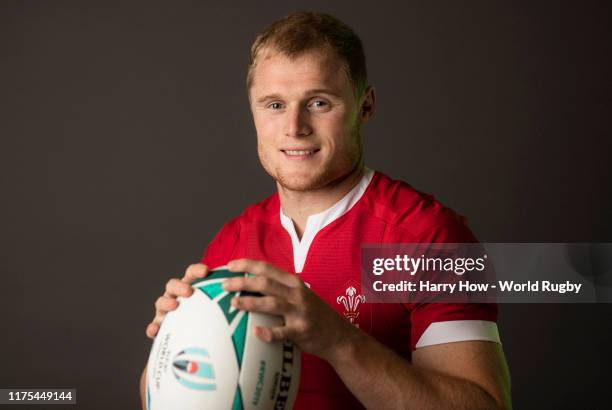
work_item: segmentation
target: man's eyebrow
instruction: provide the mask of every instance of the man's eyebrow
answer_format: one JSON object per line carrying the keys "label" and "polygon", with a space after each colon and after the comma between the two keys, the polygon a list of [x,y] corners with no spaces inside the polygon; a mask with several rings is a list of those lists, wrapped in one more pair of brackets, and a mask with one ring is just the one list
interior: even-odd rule
{"label": "man's eyebrow", "polygon": [[[336,97],[340,98],[341,97],[340,93],[335,92],[334,90],[320,88],[322,89],[313,89],[309,90],[304,94],[307,96],[311,96],[317,94],[327,94]],[[279,94],[269,94],[256,99],[256,103],[261,103],[272,100],[277,99],[282,99],[282,96]]]}
{"label": "man's eyebrow", "polygon": [[265,96],[264,96],[257,99],[256,101],[257,103],[261,103],[267,101],[275,99],[281,99],[281,96],[278,94],[270,94]]}
{"label": "man's eyebrow", "polygon": [[306,94],[308,95],[319,94],[326,94],[337,97],[341,97],[340,93],[337,92],[331,89],[311,89],[313,90],[308,90]]}

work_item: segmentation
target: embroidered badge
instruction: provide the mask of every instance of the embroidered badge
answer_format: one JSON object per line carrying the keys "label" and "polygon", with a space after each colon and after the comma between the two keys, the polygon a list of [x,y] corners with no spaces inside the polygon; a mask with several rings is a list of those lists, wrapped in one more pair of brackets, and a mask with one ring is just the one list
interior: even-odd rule
{"label": "embroidered badge", "polygon": [[345,290],[345,295],[338,296],[336,300],[338,304],[344,305],[345,310],[343,313],[346,318],[353,324],[358,327],[360,326],[357,322],[359,315],[359,305],[365,302],[365,296],[360,294],[358,295],[355,287],[350,286]]}

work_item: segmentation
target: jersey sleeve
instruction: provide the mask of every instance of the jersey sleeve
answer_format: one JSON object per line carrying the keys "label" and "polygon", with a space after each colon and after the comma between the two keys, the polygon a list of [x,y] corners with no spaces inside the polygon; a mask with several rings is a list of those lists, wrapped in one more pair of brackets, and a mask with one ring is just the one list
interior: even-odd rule
{"label": "jersey sleeve", "polygon": [[225,224],[219,232],[215,236],[206,249],[200,263],[207,265],[209,269],[214,269],[218,267],[226,265],[233,258],[240,233],[240,222],[238,218],[236,218]]}
{"label": "jersey sleeve", "polygon": [[[410,312],[411,326],[411,350],[427,346],[452,342],[478,340],[490,341],[500,343],[497,325],[497,305],[490,303],[422,303],[407,305]],[[422,243],[474,243],[478,241],[465,223],[465,219],[448,210],[448,214],[442,218],[440,223],[425,231],[418,241]]]}

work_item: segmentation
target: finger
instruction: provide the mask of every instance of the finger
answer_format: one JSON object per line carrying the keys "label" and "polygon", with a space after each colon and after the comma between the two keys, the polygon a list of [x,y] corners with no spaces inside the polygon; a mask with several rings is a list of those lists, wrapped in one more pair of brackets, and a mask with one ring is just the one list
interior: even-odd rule
{"label": "finger", "polygon": [[167,282],[166,287],[166,292],[163,296],[176,297],[188,297],[193,293],[193,288],[187,283],[175,278],[173,278]]}
{"label": "finger", "polygon": [[153,317],[153,322],[150,323],[154,323],[157,325],[161,325],[161,324],[166,316],[166,313],[159,312],[155,312],[155,317]]}
{"label": "finger", "polygon": [[203,278],[209,273],[208,267],[203,264],[199,263],[197,264],[193,264],[189,266],[186,270],[184,275],[182,279],[183,282],[190,283],[198,279]]}
{"label": "finger", "polygon": [[233,272],[247,272],[257,276],[267,276],[277,280],[278,281],[285,284],[286,286],[295,287],[301,282],[298,278],[271,265],[262,261],[247,259],[236,259],[228,263],[228,269]]}
{"label": "finger", "polygon": [[147,337],[153,339],[156,335],[158,332],[160,327],[159,325],[154,323],[150,323],[147,327],[146,329],[146,333]]}
{"label": "finger", "polygon": [[291,288],[272,278],[264,276],[257,276],[255,277],[243,277],[229,278],[224,281],[222,286],[225,291],[232,292],[243,291],[258,292],[265,295],[274,296],[285,298],[289,297],[291,290]]}
{"label": "finger", "polygon": [[178,307],[178,303],[177,299],[167,296],[162,296],[157,299],[155,303],[156,313],[166,313],[170,311],[174,310]]}
{"label": "finger", "polygon": [[291,308],[289,304],[282,299],[270,296],[257,297],[249,296],[245,296],[241,297],[236,297],[232,299],[231,303],[233,307],[242,310],[266,313],[278,316],[282,316],[288,313]]}
{"label": "finger", "polygon": [[265,342],[273,342],[282,341],[290,339],[290,335],[291,331],[288,327],[282,326],[269,328],[260,326],[254,326],[254,333],[256,337]]}
{"label": "finger", "polygon": [[264,274],[273,267],[262,261],[243,258],[230,261],[227,265],[228,269],[233,272],[248,272],[257,275],[262,275]]}

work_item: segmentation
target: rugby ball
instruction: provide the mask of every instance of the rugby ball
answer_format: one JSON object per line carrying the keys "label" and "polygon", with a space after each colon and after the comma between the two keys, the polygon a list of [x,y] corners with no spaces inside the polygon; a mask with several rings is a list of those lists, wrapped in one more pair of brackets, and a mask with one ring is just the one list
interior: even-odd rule
{"label": "rugby ball", "polygon": [[246,275],[221,268],[212,271],[208,276],[193,283],[194,292],[189,298],[181,299],[177,309],[167,314],[154,341],[148,360],[146,401],[148,410],[168,410],[172,409],[191,410],[242,410],[291,409],[297,394],[300,372],[300,351],[290,342],[265,343],[252,334],[254,326],[274,327],[282,325],[282,318],[260,313],[253,313],[234,309],[229,302],[237,293],[223,291],[222,282],[227,278]]}

